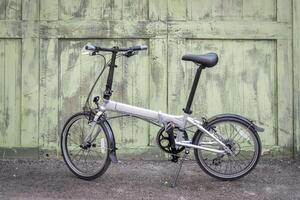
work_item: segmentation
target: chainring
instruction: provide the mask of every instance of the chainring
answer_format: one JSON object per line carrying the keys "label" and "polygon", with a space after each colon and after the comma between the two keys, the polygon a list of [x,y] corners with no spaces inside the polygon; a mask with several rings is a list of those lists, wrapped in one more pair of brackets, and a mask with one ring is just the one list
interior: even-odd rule
{"label": "chainring", "polygon": [[[174,153],[171,149],[170,137],[168,133],[166,132],[164,127],[163,127],[158,131],[156,139],[158,146],[165,152],[171,154],[177,154],[181,152],[186,148],[183,146],[178,147]],[[187,135],[186,131],[183,131],[176,127],[175,127],[173,131],[174,136],[175,140],[177,136],[176,132],[179,131],[183,133],[183,139],[188,140],[188,133]]]}

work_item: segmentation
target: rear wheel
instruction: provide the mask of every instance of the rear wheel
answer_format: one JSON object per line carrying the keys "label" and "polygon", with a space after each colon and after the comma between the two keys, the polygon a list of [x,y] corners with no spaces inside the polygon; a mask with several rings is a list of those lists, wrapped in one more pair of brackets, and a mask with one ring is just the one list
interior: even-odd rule
{"label": "rear wheel", "polygon": [[96,124],[95,133],[99,135],[92,141],[83,142],[89,132],[94,115],[91,113],[86,112],[84,113],[78,113],[72,116],[66,123],[63,129],[61,136],[61,149],[64,160],[71,171],[73,173],[80,178],[87,180],[91,180],[96,178],[102,175],[107,169],[111,161],[109,157],[109,152],[111,148],[109,145],[108,136],[107,130],[105,126],[101,121]]}
{"label": "rear wheel", "polygon": [[[197,149],[194,150],[196,160],[201,168],[208,174],[213,177],[223,180],[232,180],[240,178],[249,173],[256,165],[260,157],[261,151],[261,143],[258,135],[251,125],[240,119],[229,117],[216,118],[214,121],[208,123],[207,129],[222,141],[232,152],[232,154],[223,154]],[[194,141],[195,145],[201,145],[210,148],[221,150],[223,150],[223,147],[217,143],[207,134],[199,132]]]}

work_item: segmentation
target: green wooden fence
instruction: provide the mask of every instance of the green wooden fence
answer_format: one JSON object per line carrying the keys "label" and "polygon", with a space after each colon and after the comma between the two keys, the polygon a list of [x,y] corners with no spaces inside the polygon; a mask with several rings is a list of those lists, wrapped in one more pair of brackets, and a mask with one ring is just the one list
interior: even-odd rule
{"label": "green wooden fence", "polygon": [[[288,155],[300,151],[300,81],[300,40],[300,4],[298,0],[71,0],[0,0],[0,149],[1,157],[20,156],[34,157],[58,150],[59,146],[59,134],[63,124],[72,113],[80,111],[88,91],[101,68],[103,59],[81,55],[81,48],[88,42],[107,47],[116,45],[127,46],[138,44],[145,44],[149,46],[149,50],[129,59],[119,59],[115,78],[113,99],[119,101],[156,110],[177,114],[181,113],[186,101],[195,71],[191,63],[181,62],[181,56],[188,52],[196,53],[217,52],[220,60],[217,66],[204,72],[198,89],[193,107],[193,114],[198,117],[205,116],[209,117],[216,114],[227,112],[242,114],[252,119],[266,130],[261,136],[265,152],[279,152]],[[120,119],[112,121],[119,149],[126,153],[136,152],[142,154],[154,148],[157,128],[136,119]],[[104,79],[95,94],[102,95]]]}

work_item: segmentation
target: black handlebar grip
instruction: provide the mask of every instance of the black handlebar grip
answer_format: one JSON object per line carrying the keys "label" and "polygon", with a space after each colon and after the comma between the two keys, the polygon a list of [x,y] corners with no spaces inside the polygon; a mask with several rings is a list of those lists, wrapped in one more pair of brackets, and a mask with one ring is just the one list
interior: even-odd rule
{"label": "black handlebar grip", "polygon": [[85,44],[85,49],[88,50],[92,51],[96,51],[97,47],[93,45],[87,44],[86,46]]}
{"label": "black handlebar grip", "polygon": [[133,46],[129,48],[134,51],[142,50],[146,50],[149,48],[145,45],[140,45],[136,46]]}

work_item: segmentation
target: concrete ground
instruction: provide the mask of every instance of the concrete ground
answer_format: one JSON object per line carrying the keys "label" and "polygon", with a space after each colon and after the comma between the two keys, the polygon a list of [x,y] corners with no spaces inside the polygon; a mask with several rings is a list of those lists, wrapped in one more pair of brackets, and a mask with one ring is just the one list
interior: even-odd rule
{"label": "concrete ground", "polygon": [[229,199],[233,200],[238,199],[286,199],[300,199],[300,162],[275,160],[265,161],[261,161],[254,171],[247,176],[239,180],[231,182],[223,182],[210,177],[203,172],[194,161],[185,161],[177,188],[171,188],[170,183],[175,173],[176,164],[165,161],[124,161],[118,164],[112,164],[104,175],[93,181],[86,181],[78,179],[69,171],[64,163],[60,160],[45,160],[41,161],[25,160],[2,160],[0,163],[0,199],[91,199],[126,199],[130,200],[141,199],[177,199],[181,200],[196,199],[214,200],[221,199]]}

